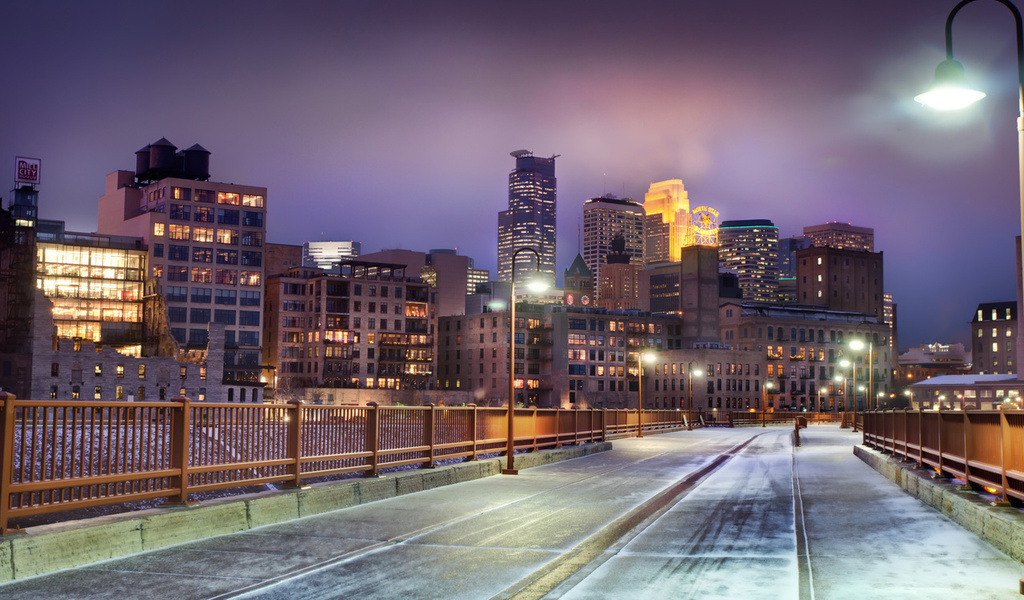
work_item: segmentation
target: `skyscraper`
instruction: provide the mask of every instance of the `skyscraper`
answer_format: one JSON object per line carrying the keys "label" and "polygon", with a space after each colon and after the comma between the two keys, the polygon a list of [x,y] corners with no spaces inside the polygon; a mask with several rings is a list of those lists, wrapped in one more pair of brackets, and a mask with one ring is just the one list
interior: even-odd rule
{"label": "skyscraper", "polygon": [[643,207],[646,213],[645,242],[645,257],[647,264],[680,261],[681,247],[691,245],[693,241],[688,195],[680,179],[673,179],[654,183],[653,182],[645,195]]}
{"label": "skyscraper", "polygon": [[608,262],[607,257],[612,248],[612,241],[618,235],[622,236],[625,246],[621,251],[628,255],[628,263],[641,268],[644,264],[644,230],[645,212],[640,204],[629,199],[619,199],[609,196],[590,199],[585,202],[583,214],[583,242],[582,256],[595,278],[594,283],[598,298],[601,298],[600,285],[604,265]]}
{"label": "skyscraper", "polygon": [[[540,254],[540,270],[553,286],[555,279],[556,242],[556,197],[555,156],[548,158],[535,157],[530,150],[518,150],[510,153],[516,160],[516,166],[509,176],[509,192],[508,209],[499,213],[498,222],[498,281],[507,282],[512,280],[513,274],[512,258],[517,249],[528,246]],[[524,252],[518,256],[518,269],[522,272],[533,272],[536,260],[532,253]]]}
{"label": "skyscraper", "polygon": [[807,242],[806,246],[827,247],[843,250],[857,250],[873,252],[873,228],[854,226],[848,223],[831,222],[821,225],[807,226],[802,229]]}
{"label": "skyscraper", "polygon": [[737,272],[744,300],[754,302],[776,302],[778,298],[779,273],[778,256],[778,229],[770,220],[762,219],[749,220],[723,221],[719,229],[719,257],[721,268]]}
{"label": "skyscraper", "polygon": [[361,243],[357,241],[346,240],[344,241],[311,241],[302,243],[302,262],[303,266],[320,268],[329,271],[337,268],[338,261],[358,257],[361,252]]}

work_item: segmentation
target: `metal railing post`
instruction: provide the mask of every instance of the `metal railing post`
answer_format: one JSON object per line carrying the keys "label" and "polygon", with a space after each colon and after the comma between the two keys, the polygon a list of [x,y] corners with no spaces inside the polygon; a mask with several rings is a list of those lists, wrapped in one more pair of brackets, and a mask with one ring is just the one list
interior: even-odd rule
{"label": "metal railing post", "polygon": [[0,534],[6,534],[20,529],[10,527],[8,523],[9,511],[11,505],[10,488],[13,482],[14,444],[15,419],[16,413],[15,402],[16,396],[12,393],[0,391],[0,402],[2,402],[3,418],[2,429],[0,429]]}
{"label": "metal railing post", "polygon": [[367,406],[366,429],[365,433],[366,437],[366,450],[371,452],[369,470],[366,474],[367,477],[375,477],[379,476],[378,470],[379,460],[379,405],[375,402],[368,402]]}
{"label": "metal railing post", "polygon": [[940,475],[945,477],[944,464],[942,448],[942,414],[943,412],[941,402],[940,403],[937,412],[937,439],[938,467]]}
{"label": "metal railing post", "polygon": [[171,486],[178,488],[179,492],[176,496],[169,497],[167,503],[174,505],[188,505],[189,463],[189,444],[191,425],[191,411],[190,400],[182,395],[171,398],[171,402],[178,404],[171,409],[171,443],[170,466],[178,473],[170,478]]}
{"label": "metal railing post", "polygon": [[477,405],[473,403],[466,405],[471,409],[469,421],[469,426],[470,430],[468,433],[467,438],[471,443],[471,451],[470,456],[466,459],[469,461],[474,461],[479,460],[477,456],[478,441],[477,437],[478,421],[478,414]]}
{"label": "metal railing post", "polygon": [[286,414],[288,415],[287,426],[287,443],[286,447],[288,458],[291,462],[289,469],[294,479],[286,481],[282,487],[287,488],[300,488],[302,473],[301,453],[302,443],[302,424],[304,415],[301,399],[292,399],[287,402]]}
{"label": "metal railing post", "polygon": [[429,447],[428,461],[424,468],[435,468],[435,438],[436,416],[436,405],[433,403],[428,403],[429,409],[426,416],[424,425],[425,445]]}
{"label": "metal railing post", "polygon": [[961,411],[963,422],[963,430],[964,448],[963,452],[964,472],[964,483],[967,487],[971,487],[970,474],[969,457],[972,439],[971,430],[971,422],[967,411],[964,406]]}
{"label": "metal railing post", "polygon": [[602,407],[601,412],[601,441],[607,441],[608,437],[608,430],[607,432],[608,425],[607,420],[608,409]]}
{"label": "metal railing post", "polygon": [[1004,404],[999,404],[1000,430],[1000,459],[1001,481],[1001,497],[1000,504],[1009,504],[1009,498],[1007,491],[1009,485],[1006,462],[1012,451],[1012,443],[1011,432]]}

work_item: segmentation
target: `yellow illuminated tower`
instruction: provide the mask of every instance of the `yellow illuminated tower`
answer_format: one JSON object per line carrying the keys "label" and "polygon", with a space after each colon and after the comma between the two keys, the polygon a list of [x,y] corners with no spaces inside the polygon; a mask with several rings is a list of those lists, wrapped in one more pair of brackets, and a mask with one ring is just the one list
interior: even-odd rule
{"label": "yellow illuminated tower", "polygon": [[645,240],[647,264],[680,261],[682,247],[692,245],[693,241],[688,195],[680,179],[673,179],[651,184],[649,190],[645,195],[643,207],[646,213],[646,235]]}

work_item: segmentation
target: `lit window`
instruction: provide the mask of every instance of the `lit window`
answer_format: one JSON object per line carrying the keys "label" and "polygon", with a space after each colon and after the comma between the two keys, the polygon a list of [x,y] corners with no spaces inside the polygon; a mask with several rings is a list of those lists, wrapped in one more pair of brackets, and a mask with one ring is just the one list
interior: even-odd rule
{"label": "lit window", "polygon": [[998,342],[993,342],[992,345],[992,351],[994,352],[998,352]]}
{"label": "lit window", "polygon": [[117,365],[116,368],[116,374],[117,378],[123,378],[124,376],[124,365]]}
{"label": "lit window", "polygon": [[165,229],[165,225],[162,223],[154,223],[153,228],[153,236],[160,237],[164,236]]}
{"label": "lit window", "polygon": [[236,193],[218,192],[217,196],[217,200],[218,204],[239,205],[240,203],[240,195]]}

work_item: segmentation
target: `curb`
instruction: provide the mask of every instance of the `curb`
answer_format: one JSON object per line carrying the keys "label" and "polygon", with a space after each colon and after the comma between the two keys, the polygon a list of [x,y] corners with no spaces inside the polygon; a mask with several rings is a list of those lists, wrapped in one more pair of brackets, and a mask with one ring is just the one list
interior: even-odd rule
{"label": "curb", "polygon": [[969,488],[963,488],[942,478],[932,479],[933,469],[919,468],[912,462],[906,463],[872,449],[858,445],[853,448],[855,456],[909,493],[940,512],[968,531],[976,535],[1020,563],[1024,563],[1024,512],[1009,506],[996,506]]}
{"label": "curb", "polygon": [[[11,534],[0,539],[0,582],[11,581],[207,538],[238,532],[385,499],[499,474],[506,459],[502,457],[466,462],[433,468],[389,474],[379,477],[314,484],[303,489],[270,491],[222,498],[189,507],[165,507],[27,528],[24,533]],[[613,449],[610,441],[515,455],[516,469],[525,469],[576,458]]]}

